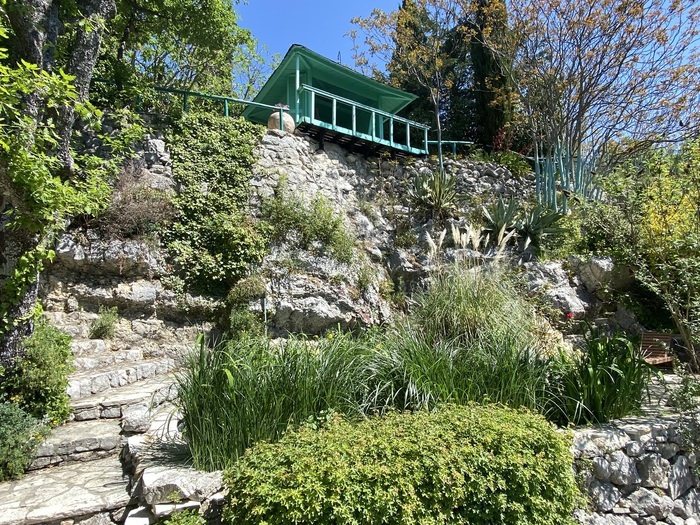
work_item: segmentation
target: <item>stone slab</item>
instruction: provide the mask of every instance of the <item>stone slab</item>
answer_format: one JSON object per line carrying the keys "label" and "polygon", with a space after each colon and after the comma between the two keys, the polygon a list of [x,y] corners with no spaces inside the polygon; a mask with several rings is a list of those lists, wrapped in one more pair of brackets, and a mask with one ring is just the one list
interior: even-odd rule
{"label": "stone slab", "polygon": [[127,488],[129,477],[123,473],[121,462],[116,456],[104,459],[83,463],[72,463],[29,473],[19,480],[0,483],[0,525],[33,525],[91,515],[124,507],[130,503],[130,498]]}

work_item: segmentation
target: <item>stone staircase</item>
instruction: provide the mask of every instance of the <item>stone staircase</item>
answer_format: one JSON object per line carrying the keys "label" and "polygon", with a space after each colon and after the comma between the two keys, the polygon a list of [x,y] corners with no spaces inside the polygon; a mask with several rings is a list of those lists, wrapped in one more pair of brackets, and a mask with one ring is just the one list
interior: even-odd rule
{"label": "stone staircase", "polygon": [[[184,327],[151,318],[121,318],[118,322],[114,339],[108,340],[88,339],[90,323],[97,317],[97,313],[78,310],[71,312],[49,309],[47,316],[51,324],[71,334],[75,370],[69,378],[68,392],[73,410],[69,422],[54,429],[39,449],[28,473],[19,480],[0,483],[0,525],[104,525],[124,522],[139,504],[138,496],[132,494],[135,484],[132,457],[125,453],[127,441],[142,435],[151,428],[154,418],[166,419],[174,407],[170,403],[175,397],[174,375],[183,356],[192,347],[201,327]],[[135,517],[130,523],[153,523],[152,517],[145,520]]]}

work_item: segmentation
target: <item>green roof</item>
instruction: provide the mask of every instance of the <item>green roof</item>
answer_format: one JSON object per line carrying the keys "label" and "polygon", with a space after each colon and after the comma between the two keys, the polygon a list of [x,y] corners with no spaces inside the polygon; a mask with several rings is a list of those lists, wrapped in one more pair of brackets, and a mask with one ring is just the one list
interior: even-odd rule
{"label": "green roof", "polygon": [[[306,84],[333,94],[388,113],[396,114],[418,97],[374,80],[320,55],[303,46],[295,44],[291,46],[280,64],[255,98],[255,102],[273,105],[280,103],[290,106],[290,112],[294,117],[296,99],[295,95],[297,66],[297,57],[299,65],[300,84]],[[248,106],[242,114],[246,119],[265,124],[270,114],[269,110]]]}

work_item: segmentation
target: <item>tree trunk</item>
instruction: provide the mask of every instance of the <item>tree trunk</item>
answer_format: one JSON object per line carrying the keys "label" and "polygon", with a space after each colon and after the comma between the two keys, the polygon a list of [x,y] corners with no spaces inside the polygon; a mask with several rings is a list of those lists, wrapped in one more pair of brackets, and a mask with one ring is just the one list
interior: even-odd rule
{"label": "tree trunk", "polygon": [[[95,65],[99,56],[99,51],[104,31],[104,24],[115,16],[116,12],[115,0],[80,0],[79,8],[85,19],[85,23],[78,27],[71,51],[67,72],[75,77],[74,83],[80,103],[88,99],[90,83]],[[75,123],[75,109],[73,105],[66,105],[59,109],[58,124],[58,130],[60,141],[57,154],[65,172],[70,173],[74,172],[74,164],[70,146],[73,127]]]}
{"label": "tree trunk", "polygon": [[[12,52],[14,61],[18,63],[22,60],[35,64],[44,71],[51,72],[54,67],[56,41],[62,25],[59,16],[60,0],[8,0],[6,12],[13,31]],[[69,56],[68,72],[75,76],[75,85],[81,102],[87,99],[91,78],[98,56],[105,23],[116,15],[115,0],[78,0],[78,10],[83,15],[85,24],[78,24]],[[8,292],[10,305],[6,312],[7,321],[2,323],[4,331],[0,333],[0,365],[7,367],[18,356],[22,354],[22,340],[33,332],[33,313],[38,297],[38,269],[33,276],[20,278],[20,282],[12,283],[8,290],[21,288],[18,296]],[[6,221],[0,221],[0,246],[3,250],[0,260],[0,291],[12,278],[21,256],[37,248],[39,244],[50,242],[54,225],[47,225],[45,232],[37,234],[14,228],[7,228]],[[63,166],[64,176],[69,177],[73,174],[74,166],[70,147],[72,131],[75,121],[75,107],[71,104],[58,109],[57,129],[60,139],[56,154]],[[14,187],[7,171],[9,166],[0,163],[0,188],[2,192],[1,213],[22,209],[25,204],[21,193]],[[26,95],[23,101],[24,116],[37,125],[46,117],[43,95],[37,91]],[[30,132],[22,141],[28,152],[35,148],[34,133]]]}

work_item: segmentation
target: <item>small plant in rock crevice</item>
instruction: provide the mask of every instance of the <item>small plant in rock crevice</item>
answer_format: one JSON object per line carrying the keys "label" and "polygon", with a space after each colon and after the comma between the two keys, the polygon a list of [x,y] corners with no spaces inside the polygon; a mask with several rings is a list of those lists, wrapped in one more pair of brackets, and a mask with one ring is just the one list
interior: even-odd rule
{"label": "small plant in rock crevice", "polygon": [[435,219],[444,219],[457,208],[457,202],[460,197],[456,189],[456,177],[447,173],[445,170],[438,170],[434,172],[416,174],[413,185],[408,192],[409,197],[415,206],[420,209],[427,212]]}
{"label": "small plant in rock crevice", "polygon": [[347,229],[341,216],[335,212],[330,202],[322,194],[317,194],[310,202],[288,191],[286,182],[281,179],[274,197],[263,202],[263,216],[273,229],[273,239],[321,255],[326,254],[340,262],[348,263],[352,262],[355,252],[355,239]]}
{"label": "small plant in rock crevice", "polygon": [[98,317],[90,323],[89,334],[89,339],[113,339],[116,325],[119,319],[118,308],[116,307],[105,307],[101,305],[98,312]]}
{"label": "small plant in rock crevice", "polygon": [[161,523],[164,525],[205,525],[206,521],[203,517],[199,515],[197,510],[184,510],[180,511],[176,511],[168,517]]}

